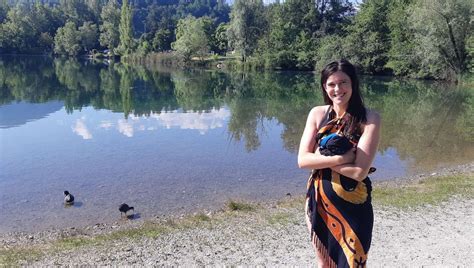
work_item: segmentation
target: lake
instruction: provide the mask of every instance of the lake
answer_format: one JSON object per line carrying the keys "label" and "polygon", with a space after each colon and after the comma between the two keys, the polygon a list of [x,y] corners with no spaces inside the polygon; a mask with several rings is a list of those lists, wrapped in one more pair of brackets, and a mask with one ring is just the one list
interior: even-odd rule
{"label": "lake", "polygon": [[[220,208],[229,200],[268,201],[304,193],[308,171],[297,168],[297,149],[308,111],[314,106],[323,104],[317,76],[312,73],[288,72],[266,72],[248,73],[196,70],[149,69],[121,64],[35,57],[3,56],[0,60],[0,232],[41,230],[113,222],[120,219],[119,205],[124,202],[134,206],[140,220],[163,215],[178,215]],[[367,106],[379,112],[383,118],[382,137],[374,165],[378,169],[371,177],[373,181],[393,179],[472,162],[474,158],[474,89],[444,83],[362,76],[362,91]],[[63,190],[68,190],[77,197],[74,207],[63,207]]]}

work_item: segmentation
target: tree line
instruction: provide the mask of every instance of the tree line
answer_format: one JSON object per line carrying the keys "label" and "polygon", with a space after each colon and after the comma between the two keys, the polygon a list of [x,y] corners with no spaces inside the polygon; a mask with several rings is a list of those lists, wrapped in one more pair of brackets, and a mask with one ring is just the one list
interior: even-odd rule
{"label": "tree line", "polygon": [[66,0],[18,1],[15,6],[7,0],[0,0],[0,50],[1,54],[12,53],[26,53],[30,54],[49,53],[72,56],[90,53],[92,49],[109,49],[111,53],[121,56],[136,52],[147,53],[153,51],[159,52],[171,50],[171,45],[176,39],[177,26],[180,20],[186,16],[205,17],[214,25],[229,21],[230,7],[222,0],[89,0]]}
{"label": "tree line", "polygon": [[108,53],[121,56],[132,56],[144,59],[160,53],[169,52],[184,61],[211,59],[221,59],[218,55],[229,55],[235,59],[231,64],[258,68],[308,70],[319,69],[330,60],[337,58],[346,58],[355,63],[364,74],[387,74],[419,78],[442,79],[456,79],[461,75],[474,73],[474,37],[473,2],[469,0],[366,0],[357,6],[348,0],[284,0],[265,5],[262,0],[235,0],[231,7],[223,0],[70,0],[25,2],[12,6],[5,0],[0,0],[0,53],[52,53],[73,56],[88,53],[93,50],[108,49]]}

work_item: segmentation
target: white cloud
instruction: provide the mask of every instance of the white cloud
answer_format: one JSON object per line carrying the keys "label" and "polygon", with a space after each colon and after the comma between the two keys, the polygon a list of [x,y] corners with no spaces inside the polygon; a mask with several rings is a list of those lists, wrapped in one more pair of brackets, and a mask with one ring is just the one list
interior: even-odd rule
{"label": "white cloud", "polygon": [[92,139],[93,136],[92,135],[88,129],[85,123],[85,119],[83,116],[81,119],[77,119],[76,122],[75,126],[72,127],[73,132],[80,136],[84,139]]}

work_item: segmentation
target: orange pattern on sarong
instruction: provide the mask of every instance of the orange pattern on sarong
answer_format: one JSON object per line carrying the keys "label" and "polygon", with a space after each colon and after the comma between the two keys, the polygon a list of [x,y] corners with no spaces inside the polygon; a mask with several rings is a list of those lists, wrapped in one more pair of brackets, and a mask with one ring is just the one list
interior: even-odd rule
{"label": "orange pattern on sarong", "polygon": [[365,267],[367,258],[367,256],[359,239],[348,223],[326,195],[324,191],[321,178],[320,177],[315,181],[317,182],[321,199],[317,204],[318,212],[324,221],[329,230],[333,236],[338,242],[344,252],[344,254],[350,267]]}

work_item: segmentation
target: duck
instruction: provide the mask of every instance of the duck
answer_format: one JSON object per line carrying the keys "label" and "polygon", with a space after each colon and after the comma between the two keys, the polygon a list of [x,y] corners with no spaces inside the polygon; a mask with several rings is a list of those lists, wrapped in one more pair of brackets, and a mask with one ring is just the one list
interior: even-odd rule
{"label": "duck", "polygon": [[121,213],[122,216],[122,213],[126,215],[127,215],[127,213],[129,210],[133,210],[134,212],[134,207],[132,206],[127,205],[129,204],[124,203],[120,205],[119,210]]}
{"label": "duck", "polygon": [[66,190],[65,192],[64,190],[64,196],[65,194],[64,200],[65,204],[70,205],[72,205],[74,202],[74,197],[70,192]]}

